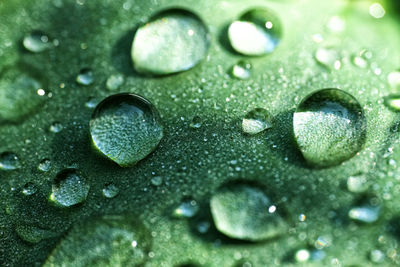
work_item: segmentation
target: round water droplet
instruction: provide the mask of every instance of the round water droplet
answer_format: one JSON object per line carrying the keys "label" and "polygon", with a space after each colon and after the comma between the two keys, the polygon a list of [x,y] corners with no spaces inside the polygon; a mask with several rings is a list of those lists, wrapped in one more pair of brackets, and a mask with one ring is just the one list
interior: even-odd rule
{"label": "round water droplet", "polygon": [[369,51],[365,49],[362,49],[358,54],[353,56],[352,59],[353,64],[358,67],[361,68],[367,68],[369,65],[369,60],[372,56],[372,53]]}
{"label": "round water droplet", "polygon": [[14,122],[18,122],[26,116],[34,114],[34,112],[44,101],[45,97],[38,94],[38,92],[42,87],[41,83],[37,79],[32,77],[30,73],[35,71],[33,70],[29,70],[29,74],[23,70],[16,67],[12,67],[4,70],[0,75],[0,123],[3,121]]}
{"label": "round water droplet", "polygon": [[369,8],[369,12],[371,16],[377,19],[383,18],[386,12],[382,5],[379,3],[373,3]]}
{"label": "round water droplet", "polygon": [[106,98],[97,106],[92,115],[90,122],[90,131],[92,140],[95,146],[101,153],[121,166],[125,167],[133,165],[148,155],[157,147],[163,136],[163,129],[158,111],[155,108],[149,101],[142,97],[134,94],[124,93],[110,96]]}
{"label": "round water droplet", "polygon": [[250,63],[246,61],[239,61],[239,62],[235,64],[232,68],[231,75],[236,78],[241,79],[249,79],[251,75],[251,69],[252,67]]}
{"label": "round water droplet", "polygon": [[392,89],[396,91],[400,91],[400,71],[394,71],[390,73],[389,74],[387,78],[389,84]]}
{"label": "round water droplet", "polygon": [[50,48],[51,46],[51,42],[49,42],[49,40],[48,36],[44,33],[40,31],[34,31],[24,37],[23,40],[23,45],[25,49],[31,52],[35,53],[39,53],[44,51]]}
{"label": "round water droplet", "polygon": [[192,199],[185,199],[185,200],[181,202],[177,208],[173,211],[173,216],[177,218],[190,218],[196,215],[199,210],[199,207],[196,201]]}
{"label": "round water droplet", "polygon": [[106,84],[107,89],[111,91],[114,91],[121,87],[124,82],[124,76],[121,74],[114,74],[116,75],[112,75],[107,79]]}
{"label": "round water droplet", "polygon": [[68,207],[76,205],[81,203],[85,201],[89,191],[90,187],[86,182],[82,175],[75,169],[66,169],[58,173],[53,183],[52,189],[52,193],[49,199],[58,205],[65,207]]}
{"label": "round water droplet", "polygon": [[63,127],[63,125],[59,122],[55,122],[51,124],[49,128],[50,131],[54,133],[58,133],[62,131]]}
{"label": "round water droplet", "polygon": [[273,125],[273,120],[272,116],[266,109],[260,108],[256,108],[247,113],[245,117],[243,118],[242,123],[242,128],[245,133],[252,135],[257,134],[263,131],[272,127]]}
{"label": "round water droplet", "polygon": [[232,238],[253,241],[259,241],[269,239],[278,235],[282,234],[286,231],[287,226],[277,211],[270,213],[268,211],[272,204],[270,200],[260,188],[252,185],[244,184],[232,184],[221,187],[212,197],[210,203],[212,216],[217,229],[224,234]]}
{"label": "round water droplet", "polygon": [[293,125],[294,135],[298,146],[304,157],[308,163],[315,167],[327,167],[336,165],[354,156],[362,147],[365,141],[366,129],[366,120],[361,107],[357,100],[349,94],[339,89],[322,89],[306,97],[300,104],[294,114],[293,121]]}
{"label": "round water droplet", "polygon": [[37,188],[36,185],[31,182],[27,182],[29,183],[26,183],[22,189],[22,191],[21,191],[23,195],[30,196],[36,193],[37,192]]}
{"label": "round water droplet", "polygon": [[190,127],[194,129],[199,129],[202,125],[202,121],[201,117],[200,117],[196,115],[197,116],[194,116],[190,124]]}
{"label": "round water droplet", "polygon": [[104,196],[107,198],[113,198],[117,196],[119,192],[119,188],[112,183],[107,183],[109,184],[106,184],[102,191]]}
{"label": "round water droplet", "polygon": [[398,94],[391,94],[393,95],[389,95],[384,98],[384,102],[387,107],[394,111],[400,111],[400,95]]}
{"label": "round water droplet", "polygon": [[295,254],[295,258],[297,262],[305,262],[309,260],[310,258],[310,252],[306,249],[302,249],[298,250]]}
{"label": "round water droplet", "polygon": [[209,40],[208,31],[201,19],[191,12],[181,9],[171,9],[162,12],[156,15],[148,22],[139,28],[136,33],[133,42],[131,54],[135,69],[139,72],[160,75],[170,74],[187,70],[193,67],[206,57],[209,46]]}
{"label": "round water droplet", "polygon": [[15,170],[21,167],[21,165],[20,161],[18,157],[15,153],[9,152],[4,152],[0,154],[0,170],[7,170],[5,171]]}
{"label": "round water droplet", "polygon": [[76,78],[76,82],[79,84],[87,86],[93,83],[94,79],[93,71],[89,68],[83,68],[77,76]]}
{"label": "round water droplet", "polygon": [[41,172],[46,172],[50,170],[51,166],[51,162],[50,159],[43,159],[39,164],[38,166],[38,170],[43,171]]}
{"label": "round water droplet", "polygon": [[260,8],[252,9],[246,12],[230,25],[228,31],[228,38],[233,49],[239,53],[249,56],[259,56],[273,52],[279,43],[282,35],[280,21],[275,14],[275,13],[268,9]]}
{"label": "round water droplet", "polygon": [[96,267],[111,266],[124,266],[131,267],[144,265],[151,247],[152,239],[150,233],[143,224],[138,221],[137,216],[107,216],[93,219],[85,220],[81,223],[76,224],[61,241],[56,247],[47,260],[44,266],[72,266],[77,267],[92,266]]}
{"label": "round water droplet", "polygon": [[155,186],[160,186],[162,184],[163,180],[161,176],[156,176],[151,179],[151,183]]}
{"label": "round water droplet", "polygon": [[341,63],[340,56],[337,50],[334,49],[329,47],[321,47],[316,50],[315,55],[314,55],[317,62],[326,68],[331,69],[335,69],[337,70],[341,68]]}

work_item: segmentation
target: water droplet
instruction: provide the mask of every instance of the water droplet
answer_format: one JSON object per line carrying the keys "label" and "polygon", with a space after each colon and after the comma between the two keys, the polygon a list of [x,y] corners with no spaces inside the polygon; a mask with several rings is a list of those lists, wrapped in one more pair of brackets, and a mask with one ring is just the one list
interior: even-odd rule
{"label": "water droplet", "polygon": [[251,69],[252,67],[250,63],[242,60],[238,62],[232,67],[231,75],[236,78],[241,79],[249,79],[251,75]]}
{"label": "water droplet", "polygon": [[273,120],[272,116],[266,109],[260,108],[256,108],[247,113],[245,117],[243,118],[242,123],[242,128],[245,133],[252,135],[257,134],[263,131],[272,127],[273,125]]}
{"label": "water droplet", "polygon": [[23,195],[30,196],[36,193],[37,192],[37,188],[36,185],[31,182],[27,182],[29,183],[26,183],[22,189],[22,191],[21,191]]}
{"label": "water droplet", "polygon": [[293,121],[293,127],[295,138],[299,148],[307,162],[316,167],[327,167],[336,165],[354,156],[362,147],[365,141],[366,129],[366,120],[361,107],[357,100],[349,94],[339,89],[323,89],[313,93],[305,98],[300,104],[294,114]]}
{"label": "water droplet", "polygon": [[300,222],[304,222],[306,219],[306,215],[302,214],[299,215],[299,220]]}
{"label": "water droplet", "polygon": [[0,170],[4,170],[8,171],[15,170],[21,167],[21,164],[19,158],[15,153],[9,152],[4,152],[0,154]]}
{"label": "water droplet", "polygon": [[400,111],[400,95],[398,94],[391,94],[393,95],[389,95],[384,98],[384,102],[387,107],[394,111]]}
{"label": "water droplet", "polygon": [[46,98],[37,94],[38,90],[42,88],[41,84],[37,79],[32,77],[30,73],[35,71],[33,70],[29,70],[29,74],[16,67],[12,67],[4,70],[0,75],[0,122],[5,121],[18,122],[26,116],[34,114],[34,112]]}
{"label": "water droplet", "polygon": [[163,180],[161,176],[156,176],[151,179],[151,183],[155,186],[160,186],[162,184]]}
{"label": "water droplet", "polygon": [[310,252],[306,249],[302,249],[298,250],[295,254],[295,258],[297,262],[305,262],[309,260],[310,258]]}
{"label": "water droplet", "polygon": [[353,64],[358,67],[361,68],[367,68],[369,64],[369,60],[372,56],[371,52],[367,50],[363,49],[358,54],[353,56],[352,59]]}
{"label": "water droplet", "polygon": [[52,252],[46,262],[44,266],[72,266],[76,267],[93,266],[143,266],[146,260],[151,247],[152,239],[150,234],[143,224],[139,222],[137,216],[109,216],[86,220],[75,225],[61,241]]}
{"label": "water droplet", "polygon": [[358,193],[365,192],[368,188],[367,179],[365,175],[361,174],[360,175],[352,176],[350,176],[347,180],[347,189],[351,192]]}
{"label": "water droplet", "polygon": [[369,8],[369,12],[371,16],[377,19],[383,18],[385,14],[385,10],[380,3],[373,3]]}
{"label": "water droplet", "polygon": [[342,17],[338,16],[334,16],[330,18],[328,22],[327,27],[331,32],[337,32],[335,33],[343,32],[346,26],[345,20]]}
{"label": "water droplet", "polygon": [[202,125],[202,121],[201,117],[200,117],[196,115],[197,116],[194,116],[190,124],[190,127],[194,129],[199,129]]}
{"label": "water droplet", "polygon": [[221,187],[212,197],[210,203],[212,216],[217,229],[224,234],[232,238],[253,241],[259,241],[272,238],[284,233],[286,230],[287,226],[277,211],[270,213],[268,211],[272,203],[262,190],[256,186],[244,184],[232,184]]}
{"label": "water droplet", "polygon": [[116,75],[112,75],[107,79],[106,84],[107,89],[111,91],[114,91],[120,88],[124,82],[124,76],[121,74],[114,74]]}
{"label": "water droplet", "polygon": [[35,244],[38,243],[44,239],[52,238],[57,236],[58,235],[54,232],[47,230],[31,225],[24,225],[18,224],[15,229],[16,232],[21,239],[29,243]]}
{"label": "water droplet", "polygon": [[93,83],[94,79],[93,71],[89,68],[83,68],[79,73],[76,78],[76,82],[79,84],[87,86]]}
{"label": "water droplet", "polygon": [[181,9],[171,9],[162,12],[151,18],[149,22],[140,27],[137,31],[134,38],[131,54],[135,69],[139,72],[160,75],[170,74],[183,71],[190,69],[200,62],[206,56],[209,46],[209,40],[208,31],[206,27],[199,17],[191,12]]}
{"label": "water droplet", "polygon": [[396,91],[400,91],[400,71],[394,71],[390,73],[389,74],[387,78],[389,84],[392,89]]}
{"label": "water droplet", "polygon": [[44,159],[40,162],[38,166],[38,170],[43,171],[41,172],[46,172],[50,170],[51,166],[51,160],[46,158],[47,159]]}
{"label": "water droplet", "polygon": [[275,13],[268,9],[260,8],[252,9],[246,12],[230,25],[228,31],[228,38],[233,49],[239,53],[249,56],[255,56],[264,55],[273,52],[279,43],[281,38],[281,28],[280,21],[275,14]]}
{"label": "water droplet", "polygon": [[107,198],[113,198],[117,196],[119,192],[119,188],[112,183],[107,183],[104,187],[102,191],[104,196]]}
{"label": "water droplet", "polygon": [[173,212],[173,216],[177,218],[190,218],[196,215],[199,210],[199,207],[196,201],[192,199],[184,199],[179,205]]}
{"label": "water droplet", "polygon": [[54,133],[59,133],[61,130],[62,132],[63,126],[60,122],[55,122],[51,124],[49,128],[50,131]]}
{"label": "water droplet", "polygon": [[91,96],[85,104],[86,107],[90,109],[94,109],[99,103],[99,100],[96,98],[92,97]]}
{"label": "water droplet", "polygon": [[34,31],[27,35],[23,38],[23,45],[25,49],[31,52],[35,53],[39,53],[44,51],[50,48],[51,46],[51,42],[49,42],[49,37],[44,33],[40,31]]}
{"label": "water droplet", "polygon": [[82,175],[75,169],[69,168],[71,169],[66,169],[58,173],[53,183],[52,189],[52,193],[50,197],[50,200],[59,205],[64,207],[68,207],[76,205],[85,201],[89,191],[90,186],[86,182]]}
{"label": "water droplet", "polygon": [[337,50],[333,48],[327,47],[321,47],[316,50],[315,55],[314,55],[317,62],[323,66],[329,69],[334,69],[339,70],[341,67],[341,63],[340,56]]}
{"label": "water droplet", "polygon": [[372,250],[369,255],[372,262],[377,263],[383,262],[385,258],[385,254],[380,250],[379,250],[375,249],[377,250]]}
{"label": "water droplet", "polygon": [[365,223],[372,223],[378,220],[379,216],[380,210],[379,206],[364,205],[362,206],[355,207],[350,210],[348,214],[349,218],[350,218],[357,221]]}
{"label": "water droplet", "polygon": [[140,96],[133,94],[124,93],[110,96],[105,99],[97,106],[92,115],[90,122],[90,131],[92,140],[95,146],[101,153],[121,166],[124,167],[133,165],[147,156],[157,147],[163,136],[163,128],[161,124],[161,120],[157,110],[148,100]]}

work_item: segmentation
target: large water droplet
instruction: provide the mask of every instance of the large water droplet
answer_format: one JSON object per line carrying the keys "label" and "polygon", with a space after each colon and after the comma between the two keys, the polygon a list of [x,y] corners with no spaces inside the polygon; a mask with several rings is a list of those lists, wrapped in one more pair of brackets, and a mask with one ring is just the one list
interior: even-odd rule
{"label": "large water droplet", "polygon": [[158,111],[155,108],[149,101],[142,97],[134,94],[123,93],[108,97],[99,104],[94,111],[90,123],[90,131],[93,143],[97,149],[107,157],[123,167],[133,165],[140,160],[144,158],[156,148],[163,136],[163,129]]}
{"label": "large water droplet", "polygon": [[151,246],[152,239],[147,229],[138,221],[137,216],[106,216],[96,219],[86,220],[82,223],[76,224],[53,251],[43,266],[72,266],[76,267],[93,266],[99,267],[108,266],[125,266],[129,267],[138,266],[143,266]]}
{"label": "large water droplet", "polygon": [[94,79],[93,71],[89,68],[83,68],[79,73],[76,78],[76,82],[82,85],[89,85],[93,83]]}
{"label": "large water droplet", "polygon": [[15,153],[9,152],[4,152],[0,154],[0,170],[4,170],[8,171],[17,169],[21,167],[21,165],[20,161],[18,157]]}
{"label": "large water droplet", "polygon": [[361,107],[357,100],[349,94],[338,89],[323,89],[311,94],[302,101],[294,114],[293,121],[294,135],[299,148],[307,162],[316,167],[327,167],[336,165],[354,156],[362,147],[365,141],[366,129],[366,121]]}
{"label": "large water droplet", "polygon": [[212,216],[216,227],[219,231],[232,238],[253,241],[258,241],[268,239],[284,233],[286,230],[287,226],[270,200],[260,188],[252,185],[244,184],[232,184],[221,187],[212,197],[210,203]]}
{"label": "large water droplet", "polygon": [[187,70],[193,67],[206,56],[209,46],[209,42],[208,31],[201,19],[191,12],[181,9],[171,9],[162,12],[151,18],[149,22],[140,27],[137,31],[134,38],[131,54],[135,69],[139,72],[160,75],[170,74]]}
{"label": "large water droplet", "polygon": [[249,79],[251,75],[251,69],[252,67],[250,63],[242,60],[238,62],[232,67],[232,69],[231,73],[233,77],[244,80],[245,79]]}
{"label": "large water droplet", "polygon": [[242,128],[245,133],[252,135],[259,133],[263,131],[272,127],[273,125],[273,120],[272,116],[266,109],[260,108],[256,108],[247,113],[245,117],[243,118],[242,123]]}
{"label": "large water droplet", "polygon": [[44,33],[40,31],[34,31],[24,37],[23,40],[23,44],[24,48],[31,52],[36,53],[42,52],[50,48],[51,46],[48,36]]}
{"label": "large water droplet", "polygon": [[89,191],[90,187],[87,183],[84,177],[75,169],[66,169],[58,173],[53,183],[52,189],[52,193],[49,199],[58,205],[65,207],[68,207],[76,205],[85,201]]}
{"label": "large water droplet", "polygon": [[256,8],[258,9],[253,9],[246,12],[230,25],[228,31],[228,38],[233,49],[239,53],[250,56],[257,56],[270,53],[275,50],[281,39],[281,28],[280,21],[274,13],[270,9]]}

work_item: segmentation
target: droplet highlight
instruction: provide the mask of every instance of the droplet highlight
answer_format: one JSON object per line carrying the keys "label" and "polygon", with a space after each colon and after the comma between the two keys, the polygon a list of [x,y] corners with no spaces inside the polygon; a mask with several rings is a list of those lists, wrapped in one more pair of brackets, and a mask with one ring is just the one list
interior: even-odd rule
{"label": "droplet highlight", "polygon": [[266,109],[262,108],[256,108],[247,113],[245,117],[243,118],[242,123],[242,130],[247,134],[252,135],[257,134],[267,129],[272,128],[273,124],[273,118],[272,116]]}

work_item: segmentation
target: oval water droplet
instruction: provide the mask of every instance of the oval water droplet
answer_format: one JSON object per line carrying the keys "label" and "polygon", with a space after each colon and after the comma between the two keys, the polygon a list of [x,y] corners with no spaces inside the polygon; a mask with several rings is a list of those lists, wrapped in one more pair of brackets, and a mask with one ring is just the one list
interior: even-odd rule
{"label": "oval water droplet", "polygon": [[119,188],[112,183],[107,183],[104,187],[102,191],[104,196],[107,198],[112,198],[116,197],[119,193]]}
{"label": "oval water droplet", "polygon": [[76,205],[81,203],[85,201],[89,191],[90,187],[87,183],[85,179],[76,169],[70,168],[71,169],[66,169],[57,174],[52,186],[52,193],[49,199],[56,204],[63,207],[68,207]]}
{"label": "oval water droplet", "polygon": [[197,116],[194,116],[190,124],[190,127],[194,129],[199,129],[202,125],[202,119],[201,117],[196,115]]}
{"label": "oval water droplet", "polygon": [[163,180],[161,176],[156,176],[151,179],[151,183],[155,186],[160,186],[163,182]]}
{"label": "oval water droplet", "polygon": [[38,243],[44,239],[52,238],[53,237],[57,236],[57,234],[56,233],[49,230],[43,229],[34,225],[18,224],[15,229],[16,232],[21,239],[29,243],[35,244]]}
{"label": "oval water droplet", "polygon": [[210,202],[211,212],[216,228],[222,233],[232,238],[251,241],[259,241],[272,238],[284,233],[287,229],[287,225],[279,214],[275,207],[271,208],[273,206],[270,200],[263,191],[259,187],[247,184],[242,184],[232,184],[221,187],[212,197]]}
{"label": "oval water droplet", "polygon": [[252,9],[246,12],[230,25],[228,31],[228,36],[231,46],[237,52],[249,56],[258,56],[270,53],[274,51],[279,43],[282,35],[280,21],[273,11],[263,8],[258,8],[256,9]]}
{"label": "oval water droplet", "polygon": [[380,210],[379,206],[366,205],[354,207],[348,212],[349,219],[350,218],[357,221],[365,223],[372,223],[378,220],[379,216]]}
{"label": "oval water droplet", "polygon": [[356,55],[352,56],[352,61],[354,65],[360,68],[367,68],[369,65],[369,60],[371,59],[372,55],[373,54],[369,51],[365,49],[363,49]]}
{"label": "oval water droplet", "polygon": [[0,170],[4,170],[9,171],[18,169],[22,166],[21,165],[19,158],[15,153],[11,152],[4,152],[0,154]]}
{"label": "oval water droplet", "polygon": [[236,78],[244,80],[245,79],[249,79],[251,75],[251,69],[252,67],[250,63],[242,60],[238,62],[232,67],[231,75]]}
{"label": "oval water droplet", "polygon": [[179,205],[173,212],[173,216],[177,218],[190,218],[196,215],[199,210],[199,207],[196,200],[192,199],[188,198],[189,199],[184,199]]}
{"label": "oval water droplet", "polygon": [[49,37],[44,33],[40,31],[34,31],[27,35],[23,38],[23,45],[25,49],[31,52],[35,53],[39,53],[44,51],[50,48],[51,46],[51,42],[49,42]]}
{"label": "oval water droplet", "polygon": [[366,120],[361,107],[357,100],[349,94],[339,89],[323,89],[309,95],[301,102],[293,116],[293,127],[295,139],[299,148],[307,162],[314,167],[327,167],[336,165],[354,156],[362,147],[365,141],[366,129]]}
{"label": "oval water droplet", "polygon": [[51,124],[49,128],[50,132],[57,133],[61,132],[63,128],[63,125],[59,122],[55,122]]}
{"label": "oval water droplet", "polygon": [[190,69],[200,62],[201,60],[205,58],[209,47],[209,38],[207,28],[198,16],[189,11],[181,9],[170,9],[161,12],[150,19],[150,21],[140,27],[136,33],[133,41],[131,54],[135,69],[139,72],[158,75],[172,74]]}
{"label": "oval water droplet", "polygon": [[94,79],[93,71],[89,68],[83,68],[79,73],[76,78],[76,82],[79,84],[87,86],[93,83]]}
{"label": "oval water droplet", "polygon": [[333,48],[329,47],[321,47],[316,50],[316,51],[314,56],[316,61],[321,65],[329,69],[334,69],[338,70],[340,69],[342,64],[340,58],[340,56],[337,50]]}
{"label": "oval water droplet", "polygon": [[143,266],[147,259],[152,243],[152,239],[150,233],[139,220],[137,216],[125,216],[110,215],[97,218],[89,219],[75,225],[55,248],[46,261],[45,266],[72,266],[76,267],[93,266],[97,267],[108,266],[125,266],[130,267],[139,266]]}
{"label": "oval water droplet", "polygon": [[391,94],[393,95],[389,95],[384,98],[384,102],[387,107],[394,111],[400,111],[400,94]]}
{"label": "oval water droplet", "polygon": [[38,170],[43,171],[41,172],[46,172],[50,170],[51,166],[51,160],[46,158],[47,159],[44,159],[40,162],[38,166]]}
{"label": "oval water droplet", "polygon": [[28,196],[34,195],[37,191],[37,189],[36,185],[31,182],[27,182],[29,183],[26,183],[23,187],[21,191],[23,195]]}
{"label": "oval water droplet", "polygon": [[106,84],[106,86],[109,91],[114,91],[120,88],[124,82],[124,76],[121,74],[114,74],[116,75],[112,75],[107,79]]}
{"label": "oval water droplet", "polygon": [[157,147],[163,136],[163,128],[158,112],[152,104],[146,99],[134,94],[125,93],[110,96],[105,99],[97,106],[92,115],[90,122],[90,131],[92,140],[94,145],[101,153],[121,166],[124,167],[133,165],[147,156]]}
{"label": "oval water droplet", "polygon": [[256,108],[247,113],[245,117],[243,118],[242,123],[242,128],[245,133],[252,135],[257,134],[263,131],[272,127],[273,125],[273,120],[272,116],[266,109],[262,108]]}

